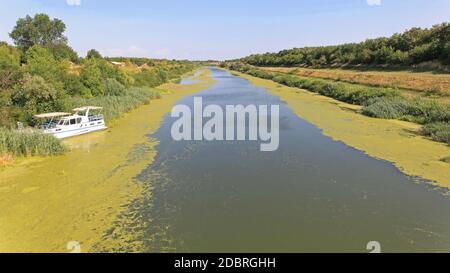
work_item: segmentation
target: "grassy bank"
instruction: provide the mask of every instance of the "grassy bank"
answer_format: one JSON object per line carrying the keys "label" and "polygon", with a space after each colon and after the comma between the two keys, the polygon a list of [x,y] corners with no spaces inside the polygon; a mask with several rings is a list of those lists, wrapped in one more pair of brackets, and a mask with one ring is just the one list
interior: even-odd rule
{"label": "grassy bank", "polygon": [[450,74],[417,73],[401,71],[392,72],[376,71],[365,71],[337,69],[320,69],[306,68],[261,67],[260,69],[265,71],[272,72],[291,73],[299,76],[308,77],[327,79],[346,82],[356,84],[361,84],[370,86],[381,87],[405,89],[409,90],[418,91],[424,95],[433,96],[450,96]]}
{"label": "grassy bank", "polygon": [[[372,117],[387,119],[395,119],[414,122],[419,124],[426,125],[422,131],[423,134],[430,137],[434,140],[444,142],[450,144],[448,136],[450,133],[450,126],[445,126],[450,120],[450,105],[422,98],[410,99],[404,98],[398,90],[392,88],[374,87],[322,79],[304,77],[283,73],[263,71],[257,68],[237,63],[227,65],[227,68],[253,76],[274,81],[284,85],[303,89],[323,95],[347,103],[363,106],[362,114]],[[427,128],[433,128],[432,131]]]}

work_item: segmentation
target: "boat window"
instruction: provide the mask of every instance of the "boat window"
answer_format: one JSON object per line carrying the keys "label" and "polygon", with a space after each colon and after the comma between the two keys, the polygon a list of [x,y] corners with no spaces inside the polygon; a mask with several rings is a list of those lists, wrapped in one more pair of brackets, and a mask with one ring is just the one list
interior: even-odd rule
{"label": "boat window", "polygon": [[82,119],[81,118],[77,118],[77,122],[78,124],[81,123]]}
{"label": "boat window", "polygon": [[65,120],[64,125],[69,125],[69,120]]}
{"label": "boat window", "polygon": [[72,125],[76,124],[76,119],[71,119],[70,121],[70,125]]}
{"label": "boat window", "polygon": [[64,120],[59,120],[58,123],[58,125],[63,125],[64,124]]}

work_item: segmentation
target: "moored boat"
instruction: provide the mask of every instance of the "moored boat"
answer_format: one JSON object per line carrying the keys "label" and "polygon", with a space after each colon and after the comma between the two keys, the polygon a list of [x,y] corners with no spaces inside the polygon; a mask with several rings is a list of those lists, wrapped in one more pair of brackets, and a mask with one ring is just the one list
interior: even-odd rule
{"label": "moored boat", "polygon": [[37,119],[45,121],[37,128],[44,130],[42,131],[46,134],[51,134],[60,139],[81,135],[93,132],[107,129],[103,114],[101,114],[103,107],[89,106],[82,107],[73,109],[73,113],[64,113],[60,112],[56,113],[46,113],[33,116]]}

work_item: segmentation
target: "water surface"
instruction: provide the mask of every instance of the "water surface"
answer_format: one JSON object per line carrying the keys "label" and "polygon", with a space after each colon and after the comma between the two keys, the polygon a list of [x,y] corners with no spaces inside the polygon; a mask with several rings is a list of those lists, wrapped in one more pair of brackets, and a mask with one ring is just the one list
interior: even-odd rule
{"label": "water surface", "polygon": [[[157,158],[153,164],[141,172],[137,179],[147,187],[148,193],[144,199],[138,200],[130,207],[137,223],[130,225],[140,227],[138,240],[144,244],[140,251],[152,252],[367,252],[366,246],[369,241],[380,241],[383,251],[419,251],[450,252],[450,201],[440,189],[431,186],[424,181],[404,175],[390,163],[372,158],[362,152],[324,136],[318,128],[294,114],[285,103],[245,80],[218,69],[211,68],[216,85],[196,95],[202,96],[204,104],[217,104],[223,106],[227,104],[280,104],[280,146],[278,151],[262,153],[258,142],[199,142],[193,141],[173,142],[169,130],[174,120],[168,114],[158,132],[151,136],[160,140]],[[179,103],[193,105],[193,96],[182,99]]]}

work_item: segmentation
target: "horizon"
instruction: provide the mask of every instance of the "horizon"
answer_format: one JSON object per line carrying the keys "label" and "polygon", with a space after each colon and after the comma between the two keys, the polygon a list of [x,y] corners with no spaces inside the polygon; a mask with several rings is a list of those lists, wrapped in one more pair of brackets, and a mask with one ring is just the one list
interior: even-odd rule
{"label": "horizon", "polygon": [[266,1],[248,1],[243,3],[233,0],[226,3],[209,3],[204,0],[198,0],[187,3],[176,0],[161,2],[137,0],[132,4],[120,1],[64,0],[51,1],[37,0],[5,0],[0,6],[0,41],[6,41],[12,44],[9,34],[18,19],[38,13],[46,13],[51,17],[63,20],[67,28],[65,33],[72,48],[82,57],[91,48],[99,50],[102,55],[110,57],[145,57],[157,59],[215,60],[220,61],[241,58],[252,54],[275,52],[286,49],[360,42],[370,38],[387,37],[414,27],[428,28],[436,24],[449,21],[450,1],[438,0],[432,2],[423,0],[406,1],[380,0],[357,0],[345,1],[341,0],[299,1],[287,0],[282,2]]}

